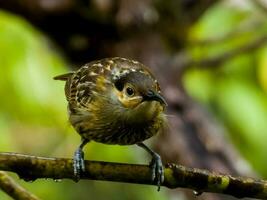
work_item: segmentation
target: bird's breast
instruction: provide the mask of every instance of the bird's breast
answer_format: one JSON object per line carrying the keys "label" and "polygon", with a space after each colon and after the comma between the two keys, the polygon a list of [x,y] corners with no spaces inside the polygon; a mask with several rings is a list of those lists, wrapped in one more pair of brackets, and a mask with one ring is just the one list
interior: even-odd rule
{"label": "bird's breast", "polygon": [[134,144],[139,143],[151,137],[157,133],[161,126],[162,121],[161,120],[157,120],[153,122],[151,122],[148,124],[131,124],[116,122],[110,123],[99,125],[94,124],[90,129],[83,131],[80,133],[83,137],[102,143],[107,144],[130,145]]}
{"label": "bird's breast", "polygon": [[138,143],[143,141],[151,137],[157,133],[162,126],[163,122],[163,108],[158,102],[154,101],[148,102],[144,102],[135,108],[133,109],[127,109],[122,106],[108,95],[109,96],[102,96],[104,95],[92,97],[92,100],[86,111],[84,109],[80,111],[76,109],[76,113],[70,110],[70,121],[76,130],[82,137],[102,143],[109,144],[129,145]]}
{"label": "bird's breast", "polygon": [[153,120],[148,121],[144,122],[136,121],[138,122],[128,121],[120,117],[115,113],[108,115],[96,116],[92,114],[81,117],[83,116],[76,115],[76,117],[71,119],[76,119],[76,123],[73,125],[78,133],[83,137],[98,142],[106,144],[131,145],[134,144],[139,143],[155,135],[159,130],[162,126],[164,120],[161,114],[156,116]]}

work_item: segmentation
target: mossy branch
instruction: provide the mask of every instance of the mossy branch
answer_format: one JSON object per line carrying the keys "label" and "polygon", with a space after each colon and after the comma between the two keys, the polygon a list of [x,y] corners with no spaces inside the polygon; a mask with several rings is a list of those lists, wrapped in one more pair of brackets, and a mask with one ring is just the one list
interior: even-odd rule
{"label": "mossy branch", "polygon": [[[192,189],[200,194],[203,192],[221,193],[231,195],[239,198],[246,197],[250,197],[262,199],[267,199],[267,182],[262,180],[256,180],[251,178],[237,177],[219,174],[205,170],[190,168],[174,164],[169,164],[165,166],[165,182],[161,185],[170,188],[177,188],[179,187]],[[64,179],[74,179],[73,174],[73,160],[64,158],[50,158],[33,156],[14,153],[0,153],[0,170],[15,172],[22,178],[27,181],[41,178]],[[151,180],[150,168],[145,165],[126,164],[105,162],[91,161],[85,161],[86,166],[86,170],[81,179],[101,180],[131,183],[142,184],[155,185]]]}

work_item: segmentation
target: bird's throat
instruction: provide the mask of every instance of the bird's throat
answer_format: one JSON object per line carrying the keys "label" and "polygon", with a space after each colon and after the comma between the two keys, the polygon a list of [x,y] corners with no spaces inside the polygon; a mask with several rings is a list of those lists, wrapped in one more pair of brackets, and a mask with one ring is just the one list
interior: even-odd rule
{"label": "bird's throat", "polygon": [[159,102],[153,101],[147,101],[143,102],[139,105],[133,109],[129,109],[129,110],[125,112],[126,118],[129,123],[131,123],[144,124],[153,120],[158,117],[161,112],[162,114],[163,109]]}

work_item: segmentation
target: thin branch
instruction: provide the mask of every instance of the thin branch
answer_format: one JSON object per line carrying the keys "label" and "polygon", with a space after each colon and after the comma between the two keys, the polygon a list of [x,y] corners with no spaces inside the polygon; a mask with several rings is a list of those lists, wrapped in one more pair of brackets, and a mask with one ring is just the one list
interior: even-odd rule
{"label": "thin branch", "polygon": [[262,2],[262,0],[252,0],[254,1],[250,1],[261,10],[265,13],[263,14],[267,14],[267,7],[266,3]]}
{"label": "thin branch", "polygon": [[194,64],[199,65],[203,67],[207,67],[212,66],[214,67],[222,65],[224,62],[237,56],[255,50],[260,47],[267,43],[267,37],[265,36],[262,37],[257,39],[239,48],[234,49],[231,51],[226,52],[216,57],[211,58],[206,60],[202,60]]}
{"label": "thin branch", "polygon": [[188,45],[193,47],[202,45],[200,46],[214,45],[218,45],[218,44],[227,42],[229,40],[235,39],[247,34],[252,33],[256,34],[255,33],[255,31],[259,32],[259,30],[265,30],[265,20],[260,19],[256,18],[251,18],[242,22],[234,29],[228,32],[223,35],[213,35],[212,37],[205,39],[195,39],[191,41],[189,39],[188,44]]}
{"label": "thin branch", "polygon": [[17,200],[39,200],[39,198],[38,198],[34,195],[29,192],[21,186],[16,183],[13,179],[4,172],[2,171],[0,171],[0,189],[4,191],[6,193],[11,197]]}
{"label": "thin branch", "polygon": [[[168,164],[165,168],[165,182],[161,185],[170,188],[177,188],[179,187],[192,189],[200,194],[203,192],[221,193],[231,195],[239,198],[246,197],[250,197],[262,199],[267,199],[267,182],[262,180],[257,180],[249,178],[239,177],[235,177],[228,175],[219,174],[205,170],[190,168],[174,164]],[[0,153],[0,170],[10,171],[18,174],[20,178],[29,181],[33,181],[39,178],[66,179],[73,179],[73,160],[64,158],[49,158],[26,155],[14,153]],[[121,182],[141,184],[156,185],[151,181],[150,166],[117,163],[90,161],[86,161],[86,170],[81,179],[101,180]]]}
{"label": "thin branch", "polygon": [[181,54],[177,54],[174,58],[172,65],[176,66],[181,72],[179,73],[182,74],[190,67],[207,68],[216,68],[221,66],[226,62],[235,57],[255,50],[267,44],[267,36],[263,35],[265,36],[263,36],[252,41],[242,46],[218,55],[216,56],[205,58],[201,60],[196,60],[188,55],[187,53],[183,52]]}

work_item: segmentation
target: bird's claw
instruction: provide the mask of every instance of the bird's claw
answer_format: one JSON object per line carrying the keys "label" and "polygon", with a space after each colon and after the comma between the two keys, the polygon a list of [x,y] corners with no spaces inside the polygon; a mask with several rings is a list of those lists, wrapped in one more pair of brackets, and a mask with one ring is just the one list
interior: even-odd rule
{"label": "bird's claw", "polygon": [[152,181],[156,182],[158,187],[158,191],[160,191],[160,187],[164,180],[164,170],[161,158],[158,154],[155,153],[152,158],[151,163],[150,161],[150,166],[152,170]]}
{"label": "bird's claw", "polygon": [[85,171],[85,170],[84,153],[81,148],[79,148],[75,151],[74,158],[73,166],[74,168],[74,177],[76,182],[78,182],[80,179],[81,174]]}

